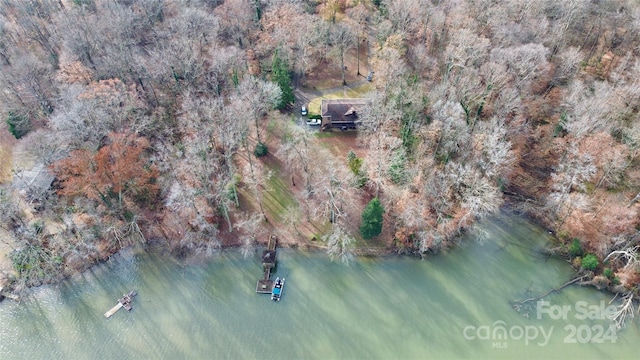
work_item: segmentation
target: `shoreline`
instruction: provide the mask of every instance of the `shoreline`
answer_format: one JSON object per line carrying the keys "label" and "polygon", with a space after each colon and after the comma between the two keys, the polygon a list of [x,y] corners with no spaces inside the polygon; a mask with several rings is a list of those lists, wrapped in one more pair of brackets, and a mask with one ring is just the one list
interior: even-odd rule
{"label": "shoreline", "polygon": [[[385,247],[357,247],[352,249],[352,255],[359,257],[367,257],[378,258],[395,257],[424,258],[430,256],[444,256],[447,249],[458,247],[457,242],[437,252],[430,252],[420,255],[414,252],[402,251],[402,249]],[[150,254],[165,254],[171,257],[176,261],[186,263],[208,261],[211,257],[198,253],[192,254],[182,258],[175,255],[171,252],[168,241],[147,241],[143,251]],[[16,290],[9,279],[10,275],[3,271],[0,286],[0,302],[6,298],[19,302],[24,294],[24,290],[31,288]],[[326,246],[307,240],[299,240],[295,242],[283,242],[278,247],[292,249],[302,249],[312,251],[326,251]],[[611,294],[620,293],[620,285],[611,286],[595,281],[599,277],[592,273],[588,275],[588,280],[577,283],[581,286],[589,285],[600,291],[605,291]],[[511,213],[512,216],[518,216],[534,226],[544,230],[554,242],[560,242],[554,232],[541,225],[537,219],[528,215]],[[546,248],[542,250],[547,254],[568,262],[572,267],[576,275],[581,273],[580,269],[573,267],[566,254],[559,252],[557,248]],[[109,260],[100,260],[87,267],[82,271],[66,275],[57,281],[39,285],[53,285],[89,270],[93,267]],[[237,250],[242,247],[238,244],[234,243],[221,246],[218,251]],[[132,245],[114,252],[111,256],[116,255],[124,251],[131,250]],[[499,212],[503,214],[511,210],[508,205]],[[254,247],[264,246],[267,244],[259,241]],[[4,256],[8,260],[8,253]],[[457,236],[464,236],[464,233]]]}

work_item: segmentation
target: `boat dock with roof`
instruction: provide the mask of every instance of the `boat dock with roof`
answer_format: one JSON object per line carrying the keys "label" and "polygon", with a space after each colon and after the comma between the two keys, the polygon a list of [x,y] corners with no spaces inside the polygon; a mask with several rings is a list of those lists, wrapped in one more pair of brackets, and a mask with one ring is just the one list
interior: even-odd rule
{"label": "boat dock with roof", "polygon": [[263,271],[263,278],[257,281],[256,290],[257,293],[266,294],[271,294],[274,283],[274,281],[270,279],[271,271],[275,267],[276,263],[276,258],[277,252],[276,248],[277,244],[277,236],[271,235],[269,239],[269,242],[266,250],[263,251],[262,257]]}

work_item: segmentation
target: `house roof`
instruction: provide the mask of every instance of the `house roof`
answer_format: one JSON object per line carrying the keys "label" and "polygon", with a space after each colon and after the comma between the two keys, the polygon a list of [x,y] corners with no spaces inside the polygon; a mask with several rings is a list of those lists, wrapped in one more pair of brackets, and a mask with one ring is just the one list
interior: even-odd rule
{"label": "house roof", "polygon": [[332,122],[343,121],[354,121],[358,119],[359,112],[361,112],[362,107],[366,105],[369,101],[368,99],[358,98],[346,98],[344,99],[331,99],[329,100],[323,99],[321,105],[321,114],[323,118],[330,117]]}
{"label": "house roof", "polygon": [[276,255],[276,251],[274,250],[265,250],[263,251],[262,260],[263,264],[275,264]]}
{"label": "house roof", "polygon": [[54,179],[54,175],[50,173],[47,167],[42,163],[37,163],[34,167],[28,170],[24,170],[16,173],[13,183],[13,186],[19,190],[27,193],[31,191],[40,192],[45,191],[49,189]]}

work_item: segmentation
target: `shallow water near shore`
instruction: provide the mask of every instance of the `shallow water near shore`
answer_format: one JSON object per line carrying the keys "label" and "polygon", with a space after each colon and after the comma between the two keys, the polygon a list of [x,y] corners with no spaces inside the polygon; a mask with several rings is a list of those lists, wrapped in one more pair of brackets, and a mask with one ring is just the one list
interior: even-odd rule
{"label": "shallow water near shore", "polygon": [[[360,258],[349,266],[333,262],[323,253],[279,248],[277,275],[287,278],[282,300],[278,304],[255,292],[255,284],[261,273],[259,250],[245,260],[237,250],[222,251],[204,264],[184,266],[162,255],[125,253],[61,284],[38,288],[22,305],[7,301],[0,303],[0,358],[5,359],[172,359],[195,358],[230,359],[272,358],[337,359],[514,358],[600,359],[604,358],[637,359],[640,333],[637,319],[621,331],[612,331],[603,313],[613,296],[591,288],[572,286],[546,297],[544,303],[535,303],[520,313],[511,308],[510,300],[528,298],[563,284],[573,276],[571,268],[563,261],[546,257],[537,251],[548,242],[544,231],[519,218],[498,218],[483,225],[490,236],[482,243],[468,236],[458,248],[423,260],[405,257]],[[131,312],[121,310],[108,320],[102,315],[116,303],[117,298],[132,289],[138,290]]]}

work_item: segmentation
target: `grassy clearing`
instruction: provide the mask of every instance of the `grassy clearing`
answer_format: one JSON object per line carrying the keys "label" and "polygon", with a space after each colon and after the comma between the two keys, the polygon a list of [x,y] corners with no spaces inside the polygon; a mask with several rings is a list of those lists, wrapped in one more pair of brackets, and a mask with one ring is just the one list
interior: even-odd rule
{"label": "grassy clearing", "polygon": [[314,133],[314,136],[319,139],[326,139],[330,138],[343,139],[351,139],[357,137],[356,133],[352,131],[318,131]]}
{"label": "grassy clearing", "polygon": [[[286,209],[290,207],[298,208],[298,204],[293,195],[287,187],[287,185],[280,175],[279,171],[272,162],[265,164],[265,168],[272,174],[265,182],[262,188],[261,193],[262,206],[268,218],[276,222],[281,222]],[[239,210],[246,211],[252,210],[259,211],[259,205],[252,191],[243,186],[238,188],[238,192],[241,205]]]}
{"label": "grassy clearing", "polygon": [[320,114],[321,108],[321,100],[324,99],[356,98],[361,98],[374,89],[373,85],[370,83],[366,83],[362,85],[354,88],[348,88],[348,87],[344,90],[340,90],[333,93],[326,94],[320,97],[315,98],[311,100],[308,105],[309,112],[313,114]]}
{"label": "grassy clearing", "polygon": [[316,238],[316,240],[321,240],[322,236],[327,233],[331,230],[331,223],[328,221],[320,222],[316,222],[312,221],[308,223],[311,229],[312,228],[313,232],[312,236]]}
{"label": "grassy clearing", "polygon": [[277,163],[269,161],[264,166],[271,171],[271,177],[266,181],[262,196],[264,209],[270,219],[272,219],[276,222],[283,222],[288,207],[292,207],[301,213],[300,222],[298,226],[298,234],[309,241],[313,241],[314,238],[320,242],[322,237],[330,228],[330,223],[327,221],[323,222],[313,220],[307,223],[306,217],[302,214],[305,210],[302,205],[294,198],[288,184],[288,180],[282,177]]}
{"label": "grassy clearing", "polygon": [[[264,166],[264,173],[270,175],[266,179],[262,192],[263,206],[268,215],[274,220],[278,222],[282,221],[282,216],[288,207],[298,207],[298,204],[291,191],[288,184],[288,180],[283,178],[283,172],[278,161],[266,156],[262,161]],[[272,144],[280,140],[284,133],[288,133],[288,118],[284,117],[270,116],[267,126],[267,134],[268,143]],[[276,151],[271,144],[270,151]]]}
{"label": "grassy clearing", "polygon": [[265,161],[265,169],[270,172],[270,175],[266,181],[262,195],[263,203],[263,207],[270,217],[279,222],[283,220],[282,217],[288,207],[298,207],[298,203],[291,192],[287,183],[282,177],[278,164],[272,161]]}

